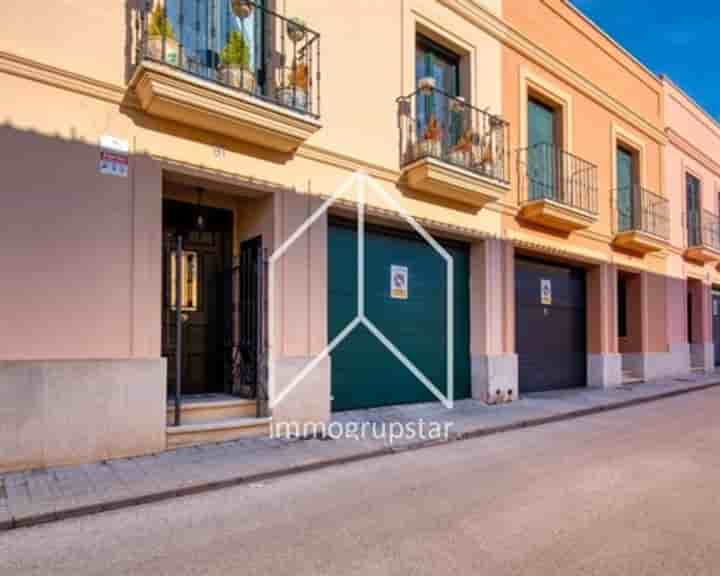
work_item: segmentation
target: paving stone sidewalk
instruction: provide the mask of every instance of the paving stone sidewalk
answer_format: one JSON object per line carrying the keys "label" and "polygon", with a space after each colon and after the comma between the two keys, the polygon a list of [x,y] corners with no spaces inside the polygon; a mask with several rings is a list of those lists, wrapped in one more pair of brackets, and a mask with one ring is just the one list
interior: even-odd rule
{"label": "paving stone sidewalk", "polygon": [[[130,506],[245,483],[259,482],[270,478],[436,444],[437,440],[416,438],[391,441],[386,438],[296,439],[262,437],[201,446],[180,448],[159,454],[71,467],[24,471],[0,475],[0,531]],[[579,389],[526,395],[515,403],[492,407],[473,400],[456,401],[453,411],[448,411],[439,403],[382,408],[336,414],[333,421],[342,424],[355,423],[357,429],[364,423],[376,423],[375,430],[388,429],[391,423],[434,422],[450,424],[448,442],[532,426],[720,386],[720,374],[696,374],[684,377],[654,381],[610,390]]]}

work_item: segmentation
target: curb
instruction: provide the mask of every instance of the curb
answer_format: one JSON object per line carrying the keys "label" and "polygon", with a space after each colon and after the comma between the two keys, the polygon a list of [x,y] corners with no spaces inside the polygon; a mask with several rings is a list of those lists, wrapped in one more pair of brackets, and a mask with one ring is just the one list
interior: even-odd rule
{"label": "curb", "polygon": [[353,455],[318,460],[285,468],[222,480],[206,482],[200,484],[138,496],[117,499],[106,503],[92,504],[0,522],[0,532],[29,527],[116,510],[219,490],[232,487],[276,479],[293,475],[406,452],[441,446],[457,442],[500,434],[511,431],[542,426],[546,424],[585,417],[590,415],[617,410],[702,391],[720,386],[720,380],[687,388],[663,392],[653,395],[556,414],[523,420],[514,423],[479,429],[463,433],[457,433],[444,440],[428,440],[400,446],[389,446]]}

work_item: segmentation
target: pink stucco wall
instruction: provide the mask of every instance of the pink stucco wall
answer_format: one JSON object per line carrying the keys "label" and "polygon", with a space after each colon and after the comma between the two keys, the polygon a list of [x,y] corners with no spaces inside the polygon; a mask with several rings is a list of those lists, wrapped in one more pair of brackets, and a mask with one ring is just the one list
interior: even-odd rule
{"label": "pink stucco wall", "polygon": [[[664,84],[666,126],[670,141],[665,150],[665,189],[671,201],[671,214],[679,216],[685,212],[685,172],[690,171],[701,180],[702,200],[703,208],[719,214],[718,196],[720,192],[720,125],[702,110],[687,96],[667,79]],[[672,220],[672,244],[682,245],[684,238],[683,218],[675,216]]]}

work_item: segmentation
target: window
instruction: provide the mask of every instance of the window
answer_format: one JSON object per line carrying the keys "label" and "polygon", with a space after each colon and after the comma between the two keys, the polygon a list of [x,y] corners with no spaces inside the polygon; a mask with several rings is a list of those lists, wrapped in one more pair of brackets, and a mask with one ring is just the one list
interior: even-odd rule
{"label": "window", "polygon": [[460,84],[459,69],[460,57],[429,39],[418,34],[416,45],[416,81],[424,77],[431,77],[435,79],[436,88],[453,97],[460,96]]}
{"label": "window", "polygon": [[[253,10],[250,16],[244,19],[239,18],[232,13],[231,0],[216,0],[212,2],[201,2],[197,0],[166,0],[165,3],[168,20],[176,38],[183,48],[183,66],[194,73],[213,78],[222,62],[223,50],[233,32],[240,33],[247,47],[248,67],[260,78],[262,64],[263,10]],[[264,0],[254,0],[257,4],[262,5]]]}
{"label": "window", "polygon": [[556,155],[556,147],[559,139],[557,125],[558,121],[556,110],[538,99],[530,97],[528,101],[528,167],[530,179],[529,186],[529,200],[543,199],[557,199],[558,195]]}
{"label": "window", "polygon": [[[425,95],[418,95],[416,101],[417,135],[424,134],[429,129],[435,132],[440,131],[442,144],[447,148],[457,143],[464,130],[462,115],[456,112],[451,104],[460,94],[460,86],[459,69],[460,57],[423,36],[418,35],[416,45],[416,86],[421,78],[429,77],[434,79],[437,92]],[[443,150],[436,150],[434,155],[442,155]]]}
{"label": "window", "polygon": [[[194,311],[198,309],[198,258],[197,252],[189,251],[183,251],[181,260],[182,278],[181,307],[185,311]],[[172,251],[170,256],[171,260],[170,288],[171,292],[170,299],[170,305],[173,310],[176,306],[176,251]]]}
{"label": "window", "polygon": [[700,186],[700,180],[691,174],[686,174],[686,188],[688,245],[691,246],[697,246],[702,243],[701,226]]}
{"label": "window", "polygon": [[620,232],[634,229],[635,223],[635,197],[636,193],[635,186],[637,183],[636,153],[623,146],[618,146],[616,152],[616,196],[618,216],[618,228]]}

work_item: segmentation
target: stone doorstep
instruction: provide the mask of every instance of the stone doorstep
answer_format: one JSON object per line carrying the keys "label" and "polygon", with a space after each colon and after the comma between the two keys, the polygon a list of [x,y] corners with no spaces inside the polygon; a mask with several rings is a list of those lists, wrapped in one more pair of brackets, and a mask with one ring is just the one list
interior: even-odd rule
{"label": "stone doorstep", "polygon": [[[144,486],[142,490],[131,491],[130,495],[119,494],[115,498],[100,502],[86,503],[68,501],[48,502],[18,503],[22,512],[6,521],[0,500],[0,530],[10,529],[44,523],[185,496],[233,486],[277,478],[297,473],[350,463],[386,455],[419,449],[551,423],[641,404],[720,386],[720,380],[699,381],[685,387],[671,386],[678,380],[670,379],[667,384],[663,382],[656,383],[654,390],[619,401],[609,398],[581,408],[575,407],[550,414],[542,411],[534,416],[525,412],[515,421],[480,425],[440,442],[421,442],[400,446],[349,446],[346,451],[339,446],[324,455],[318,444],[306,455],[297,454],[284,458],[285,465],[277,465],[273,458],[261,457],[268,466],[248,465],[242,473],[223,477],[193,478],[191,483],[175,480],[172,475],[168,476],[171,481],[166,484],[154,483],[154,487]],[[163,452],[164,458],[155,457],[148,470],[152,472],[153,466],[172,466],[172,455],[179,451]],[[17,473],[12,477],[3,479],[6,488],[14,486],[13,482],[20,478],[28,479],[30,473]],[[226,427],[230,422],[190,426],[189,428]],[[13,506],[9,498],[5,508],[12,512]],[[268,456],[265,449],[257,453]],[[297,445],[301,451],[303,443],[298,441]],[[253,426],[244,418],[246,425]]]}
{"label": "stone doorstep", "polygon": [[242,417],[233,417],[208,422],[194,423],[178,426],[166,426],[168,448],[196,445],[233,440],[245,437],[267,434],[272,418]]}

